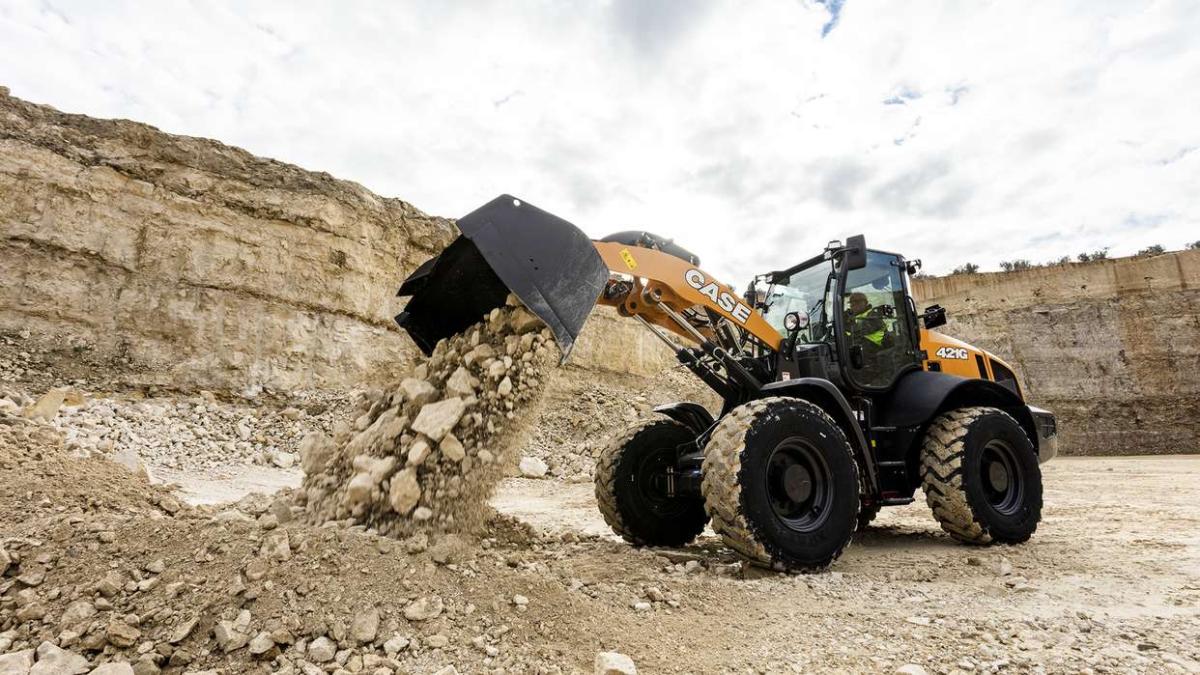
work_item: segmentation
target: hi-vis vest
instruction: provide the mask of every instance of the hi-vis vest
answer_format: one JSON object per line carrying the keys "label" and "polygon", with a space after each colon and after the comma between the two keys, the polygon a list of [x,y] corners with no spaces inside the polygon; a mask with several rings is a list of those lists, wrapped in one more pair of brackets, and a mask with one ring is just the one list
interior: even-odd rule
{"label": "hi-vis vest", "polygon": [[[864,334],[862,337],[867,340],[878,346],[882,346],[885,331],[883,319],[879,319],[879,329],[868,334]],[[857,322],[871,319],[876,317],[869,316],[873,308],[865,311],[854,317],[854,320]]]}

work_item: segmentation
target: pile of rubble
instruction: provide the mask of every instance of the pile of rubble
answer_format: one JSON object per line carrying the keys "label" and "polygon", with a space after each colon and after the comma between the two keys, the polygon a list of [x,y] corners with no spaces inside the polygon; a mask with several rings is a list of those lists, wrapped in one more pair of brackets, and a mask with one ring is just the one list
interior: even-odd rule
{"label": "pile of rubble", "polygon": [[305,481],[295,497],[316,525],[332,521],[363,525],[383,534],[402,536],[421,531],[476,531],[491,511],[486,503],[506,469],[516,464],[515,454],[558,353],[548,328],[510,296],[507,306],[494,309],[485,320],[459,334],[439,342],[431,356],[419,363],[393,387],[367,395],[353,423],[336,423],[332,436],[316,433],[306,438],[301,449]]}
{"label": "pile of rubble", "polygon": [[[517,310],[505,309],[479,330],[475,354],[496,353],[466,365],[475,381],[453,377],[472,336],[448,342],[425,366],[424,375],[446,398],[447,388],[467,382],[475,392],[462,417],[480,413],[480,422],[451,425],[419,465],[418,484],[435,496],[418,500],[441,517],[415,521],[415,507],[400,520],[431,528],[401,541],[374,533],[350,519],[317,527],[305,523],[314,515],[287,493],[251,496],[222,507],[191,507],[99,454],[87,458],[68,448],[63,433],[44,420],[26,416],[38,403],[23,400],[24,412],[0,412],[0,674],[95,673],[106,675],[219,672],[364,673],[491,671],[556,671],[566,654],[543,649],[539,615],[571,593],[588,589],[547,569],[561,554],[554,544],[505,517],[490,517],[484,539],[434,530],[470,520],[437,496],[456,475],[465,496],[483,493],[499,472],[500,454],[486,464],[488,448],[510,447],[521,411],[536,399],[540,372],[557,358],[548,336]],[[622,612],[628,592],[616,589],[604,591],[605,603]],[[413,427],[432,441],[438,431],[417,420],[428,399],[415,412]],[[607,654],[596,662],[608,672],[631,672],[607,668],[621,659]],[[452,434],[463,446],[463,456],[445,452]],[[331,454],[326,464],[335,474],[342,461]],[[509,355],[504,340],[514,335],[517,347]]]}
{"label": "pile of rubble", "polygon": [[543,463],[549,476],[571,482],[591,482],[597,456],[611,438],[636,421],[653,415],[652,410],[656,405],[680,401],[696,401],[715,411],[719,409],[719,402],[711,391],[690,372],[680,369],[670,369],[650,378],[582,369],[568,365],[558,371],[549,389],[529,441],[523,451],[526,455]]}
{"label": "pile of rubble", "polygon": [[334,420],[344,415],[349,406],[347,398],[334,392],[326,394],[306,393],[295,394],[287,406],[266,406],[234,401],[222,401],[210,392],[202,392],[197,396],[182,398],[88,398],[62,408],[51,424],[63,432],[68,448],[80,454],[98,453],[109,454],[118,448],[127,453],[133,453],[148,465],[192,472],[215,472],[246,465],[264,465],[287,469],[298,465],[298,449],[303,438],[313,431],[331,431]]}

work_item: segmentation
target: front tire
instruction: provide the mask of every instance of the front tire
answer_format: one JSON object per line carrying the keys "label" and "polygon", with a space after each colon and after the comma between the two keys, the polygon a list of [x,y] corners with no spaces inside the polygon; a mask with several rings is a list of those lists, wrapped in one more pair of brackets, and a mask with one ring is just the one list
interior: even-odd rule
{"label": "front tire", "polygon": [[756,564],[781,571],[816,571],[834,562],[849,544],[854,531],[860,503],[858,467],[844,433],[834,420],[816,405],[800,399],[775,397],[750,402],[732,410],[718,425],[704,451],[702,490],[712,526],[726,544]]}
{"label": "front tire", "polygon": [[615,533],[633,545],[676,547],[689,543],[701,533],[708,521],[702,501],[694,497],[668,496],[665,484],[666,468],[674,466],[679,447],[695,441],[695,434],[685,426],[672,420],[659,419],[638,423],[610,442],[598,458],[594,478],[597,504],[605,520]]}
{"label": "front tire", "polygon": [[1043,489],[1037,454],[1028,436],[1016,420],[997,408],[971,407],[951,411],[938,417],[929,429],[923,446],[920,472],[927,503],[944,530],[957,540],[969,544],[1020,543],[1029,539],[1036,529],[1041,516]]}

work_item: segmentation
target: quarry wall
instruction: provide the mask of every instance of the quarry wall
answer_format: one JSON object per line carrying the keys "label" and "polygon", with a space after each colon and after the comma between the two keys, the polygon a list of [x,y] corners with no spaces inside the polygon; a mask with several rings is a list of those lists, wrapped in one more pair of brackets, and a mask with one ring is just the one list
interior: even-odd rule
{"label": "quarry wall", "polygon": [[[358,385],[380,381],[409,362],[416,349],[391,319],[403,304],[393,295],[404,276],[450,241],[458,233],[451,220],[429,216],[402,200],[379,197],[357,184],[251,154],[215,141],[167,134],[144,124],[67,114],[15,98],[0,90],[0,331],[28,335],[36,343],[73,345],[82,358],[104,362],[125,373],[129,382],[205,388],[308,388]],[[591,321],[573,360],[584,365],[648,374],[668,363],[669,354],[631,326],[603,314]]]}
{"label": "quarry wall", "polygon": [[1039,268],[1020,272],[965,275],[915,280],[914,289],[920,308],[937,303],[949,309],[949,324],[944,331],[1013,361],[1031,402],[1058,414],[1065,454],[1103,454],[1200,452],[1200,251],[1184,251],[1149,257],[1126,258]]}
{"label": "quarry wall", "polygon": [[[69,345],[80,358],[101,362],[131,383],[191,388],[297,388],[352,387],[383,382],[413,357],[416,348],[391,320],[403,304],[393,295],[400,279],[457,235],[452,220],[430,216],[398,199],[383,198],[354,183],[254,155],[214,141],[167,134],[144,124],[67,114],[13,98],[0,86],[0,333],[19,333],[50,347]],[[942,304],[951,313],[947,331],[1014,362],[1031,401],[1059,414],[1065,452],[1082,454],[1200,452],[1200,250],[1004,273],[918,279],[913,287],[921,305]],[[648,376],[675,365],[671,354],[641,327],[600,307],[589,321],[571,357],[575,366]]]}

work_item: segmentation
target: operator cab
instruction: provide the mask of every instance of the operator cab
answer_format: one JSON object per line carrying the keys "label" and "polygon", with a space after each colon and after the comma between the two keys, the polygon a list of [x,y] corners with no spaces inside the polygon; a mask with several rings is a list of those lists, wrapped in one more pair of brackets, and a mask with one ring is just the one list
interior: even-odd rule
{"label": "operator cab", "polygon": [[778,353],[780,379],[817,376],[865,393],[886,391],[904,373],[921,367],[917,321],[907,282],[908,263],[898,254],[866,249],[862,237],[852,237],[846,247],[835,241],[820,255],[786,270],[760,276],[768,285],[765,292],[755,294],[766,319],[785,338]]}

